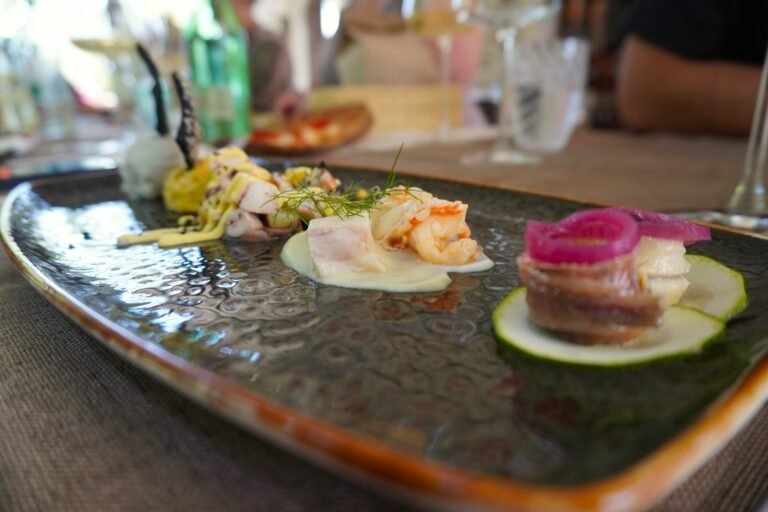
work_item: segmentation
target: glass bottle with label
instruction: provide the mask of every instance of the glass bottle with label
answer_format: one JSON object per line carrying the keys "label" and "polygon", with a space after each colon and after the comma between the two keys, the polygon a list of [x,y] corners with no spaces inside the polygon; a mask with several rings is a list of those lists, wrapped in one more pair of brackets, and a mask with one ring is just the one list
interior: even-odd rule
{"label": "glass bottle with label", "polygon": [[193,18],[187,33],[187,41],[192,78],[204,140],[211,142],[223,141],[247,134],[250,129],[250,88],[247,55],[247,37],[229,0],[203,0]]}

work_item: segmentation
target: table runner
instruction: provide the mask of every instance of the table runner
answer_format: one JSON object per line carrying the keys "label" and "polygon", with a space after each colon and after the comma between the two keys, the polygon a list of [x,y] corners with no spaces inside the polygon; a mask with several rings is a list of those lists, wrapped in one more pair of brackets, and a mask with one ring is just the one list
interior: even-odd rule
{"label": "table runner", "polygon": [[[262,511],[404,511],[412,509],[371,493],[291,455],[215,416],[113,354],[52,307],[21,277],[4,254],[0,253],[0,511],[74,510],[169,511],[251,510]],[[768,406],[726,448],[655,509],[660,511],[731,511],[754,510],[762,503],[768,489]]]}
{"label": "table runner", "polygon": [[162,511],[210,511],[217,510],[288,511],[319,510],[332,503],[337,510],[407,510],[300,460],[212,414],[126,362],[79,329],[34,291],[0,250],[0,511],[79,510]]}

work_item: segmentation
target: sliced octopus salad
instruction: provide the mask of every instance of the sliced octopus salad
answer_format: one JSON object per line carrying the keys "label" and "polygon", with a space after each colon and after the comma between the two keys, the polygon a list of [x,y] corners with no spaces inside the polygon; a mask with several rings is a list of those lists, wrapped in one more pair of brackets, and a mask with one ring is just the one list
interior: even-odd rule
{"label": "sliced octopus salad", "polygon": [[[299,190],[310,189],[333,193],[341,184],[326,168],[292,167],[282,173],[273,173],[254,163],[240,148],[230,147],[215,152],[199,162],[194,169],[180,171],[166,179],[164,194],[167,207],[170,199],[174,207],[169,209],[181,212],[195,211],[195,215],[186,215],[179,218],[179,227],[147,231],[137,234],[124,235],[118,239],[118,245],[123,246],[141,243],[157,242],[160,247],[166,247],[203,242],[224,238],[261,241],[288,236],[301,229],[302,222],[323,215],[310,203],[295,212],[281,211],[281,204],[285,196]],[[200,199],[189,200],[191,196],[197,197],[198,193],[190,194],[190,183],[194,183],[195,190],[199,187],[200,177],[204,177],[205,182],[199,193]]]}

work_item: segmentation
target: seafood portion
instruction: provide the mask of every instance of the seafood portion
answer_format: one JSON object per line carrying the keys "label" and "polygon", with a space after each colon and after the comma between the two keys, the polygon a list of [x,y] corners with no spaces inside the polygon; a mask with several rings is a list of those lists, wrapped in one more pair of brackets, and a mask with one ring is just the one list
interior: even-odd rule
{"label": "seafood portion", "polygon": [[[284,246],[281,257],[288,266],[320,282],[339,286],[396,291],[435,291],[444,289],[451,282],[448,272],[470,272],[486,270],[493,265],[474,241],[466,221],[467,204],[440,199],[421,189],[392,185],[394,173],[389,177],[387,187],[368,190],[337,191],[341,184],[328,170],[321,167],[293,167],[282,173],[272,173],[253,163],[243,151],[237,148],[225,148],[199,161],[191,169],[174,172],[165,182],[164,197],[167,208],[182,213],[194,211],[195,215],[181,216],[178,227],[121,236],[117,243],[121,246],[153,242],[162,247],[199,243],[224,237],[254,241],[264,241],[297,233]],[[298,233],[305,224],[308,230]]]}
{"label": "seafood portion", "polygon": [[372,237],[370,220],[366,214],[345,219],[335,216],[316,219],[310,222],[307,234],[309,249],[316,273],[321,277],[325,277],[342,272],[384,272],[385,268],[376,253],[375,243]]}
{"label": "seafood portion", "polygon": [[167,208],[182,213],[196,213],[179,218],[179,227],[149,231],[136,235],[126,235],[118,238],[118,245],[130,245],[138,243],[157,242],[159,246],[166,247],[214,240],[224,236],[256,241],[289,235],[299,229],[302,219],[318,217],[320,213],[309,207],[302,210],[302,215],[280,212],[281,193],[293,190],[293,183],[298,182],[301,187],[337,187],[339,183],[326,169],[301,168],[289,169],[285,174],[273,173],[253,163],[241,149],[232,147],[215,152],[197,163],[193,169],[174,172],[165,182],[164,197]]}
{"label": "seafood portion", "polygon": [[526,296],[530,320],[540,327],[552,331],[573,342],[591,344],[622,344],[637,338],[648,328],[660,325],[665,308],[679,301],[689,283],[684,276],[690,267],[684,257],[686,243],[709,239],[709,229],[673,217],[627,209],[612,208],[578,212],[557,223],[530,222],[526,230],[526,250],[517,260],[522,282],[527,287]]}
{"label": "seafood portion", "polygon": [[465,220],[468,205],[457,201],[449,201],[437,198],[425,191],[415,188],[397,187],[372,210],[371,215],[373,237],[378,242],[391,249],[412,249],[424,260],[431,263],[443,265],[462,265],[475,260],[479,250],[476,241],[470,239],[471,231]]}
{"label": "seafood portion", "polygon": [[[371,203],[369,210],[346,216],[333,215],[311,220],[307,232],[294,235],[286,244],[282,252],[283,261],[291,268],[320,282],[336,286],[400,292],[438,291],[446,288],[451,281],[448,272],[472,272],[485,270],[493,266],[493,262],[485,256],[475,241],[469,238],[470,232],[465,220],[467,205],[439,199],[424,191],[416,188],[394,187],[377,193],[381,196]],[[326,203],[316,201],[321,211],[350,211],[355,201],[345,204],[329,202],[326,196]]]}
{"label": "seafood portion", "polygon": [[517,261],[522,280],[527,288],[526,298],[529,308],[530,319],[539,326],[565,335],[574,342],[610,344],[625,342],[638,336],[647,328],[659,325],[663,311],[662,303],[657,297],[641,286],[632,254],[593,264],[552,264],[537,262],[527,254],[522,254]]}
{"label": "seafood portion", "polygon": [[171,136],[162,88],[162,80],[156,64],[148,51],[140,43],[135,46],[137,51],[154,81],[153,94],[156,124],[154,133],[139,136],[126,153],[124,163],[118,171],[122,180],[121,187],[130,199],[155,199],[160,196],[164,182],[171,172],[187,168],[186,156],[183,150]]}

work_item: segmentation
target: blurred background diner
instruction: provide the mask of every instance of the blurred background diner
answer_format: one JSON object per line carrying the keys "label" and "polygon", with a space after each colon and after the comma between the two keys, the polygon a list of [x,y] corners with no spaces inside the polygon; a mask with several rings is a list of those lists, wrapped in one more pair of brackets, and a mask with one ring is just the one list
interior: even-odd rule
{"label": "blurred background diner", "polygon": [[[472,2],[397,0],[195,0],[171,1],[117,0],[61,2],[54,0],[2,0],[0,24],[0,128],[4,154],[27,155],[39,140],[58,141],[78,140],[78,147],[55,146],[59,152],[87,151],[87,141],[101,144],[93,152],[118,155],[123,138],[152,127],[154,116],[150,76],[135,51],[135,42],[141,42],[154,57],[163,77],[167,107],[173,119],[179,112],[167,78],[172,70],[181,71],[192,82],[204,139],[212,143],[246,136],[253,127],[274,125],[304,111],[361,101],[373,112],[375,134],[395,130],[411,132],[414,137],[448,133],[449,128],[492,125],[498,121],[502,76],[499,39],[503,28],[480,18],[459,20],[459,11]],[[541,3],[549,4],[541,13],[520,24],[521,40],[547,39],[566,33],[594,40],[600,31],[598,19],[606,1],[568,0],[561,11],[559,2],[530,2],[529,10]]]}

